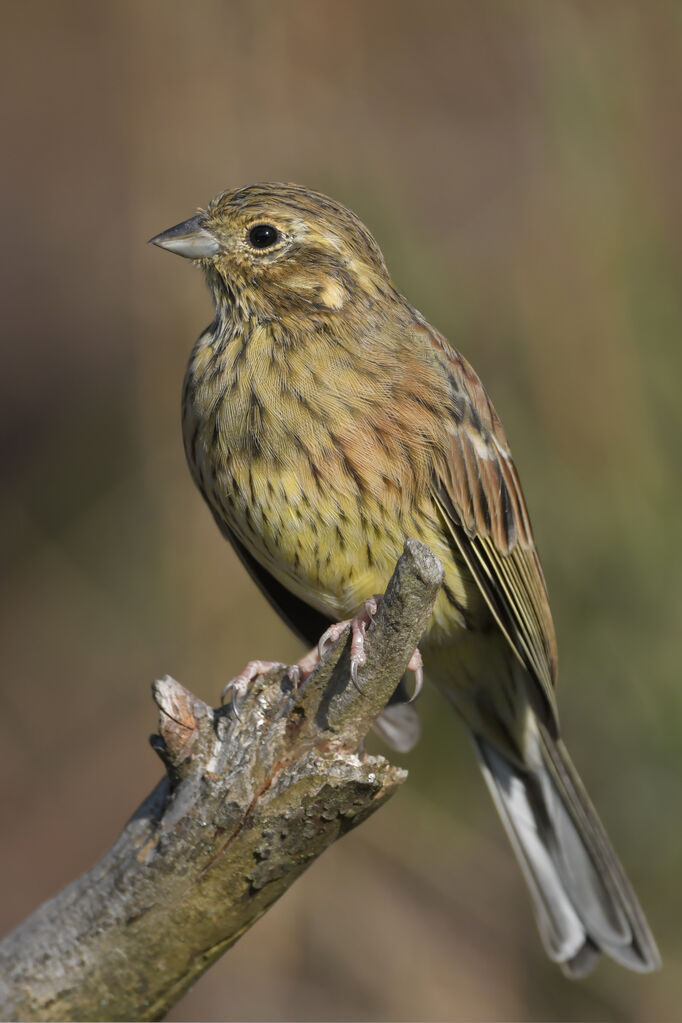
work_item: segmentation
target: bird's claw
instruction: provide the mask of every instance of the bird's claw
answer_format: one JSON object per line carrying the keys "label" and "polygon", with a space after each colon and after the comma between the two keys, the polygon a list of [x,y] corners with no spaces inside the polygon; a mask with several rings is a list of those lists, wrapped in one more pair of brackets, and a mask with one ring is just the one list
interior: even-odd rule
{"label": "bird's claw", "polygon": [[[365,639],[367,629],[374,619],[381,601],[381,595],[375,595],[367,600],[361,612],[350,621],[351,635],[350,666],[350,676],[355,687],[359,692],[363,692],[359,679],[359,669],[365,666],[366,662]],[[419,694],[423,686],[423,663],[420,651],[416,647],[408,663],[407,668],[415,673],[415,690],[409,702],[413,702]],[[348,622],[339,622],[336,628],[335,639],[343,630]]]}
{"label": "bird's claw", "polygon": [[358,692],[363,692],[362,688],[359,683],[359,669],[365,665],[366,661],[365,641],[366,631],[376,614],[381,598],[380,596],[373,596],[366,601],[361,612],[351,620],[350,676],[353,683]]}
{"label": "bird's claw", "polygon": [[365,641],[366,629],[371,623],[378,609],[381,599],[381,595],[375,595],[366,601],[363,608],[354,618],[334,623],[327,629],[318,642],[318,653],[320,660],[324,657],[330,647],[344,632],[349,625],[351,631],[350,672],[351,680],[358,691],[362,691],[359,681],[359,669],[366,664]]}
{"label": "bird's claw", "polygon": [[294,691],[298,691],[298,690],[303,679],[303,673],[300,664],[296,664],[288,667],[287,671],[287,675],[292,684]]}
{"label": "bird's claw", "polygon": [[[250,684],[256,677],[272,670],[284,668],[295,690],[299,688],[325,656],[329,648],[344,632],[350,624],[351,634],[350,663],[350,676],[354,686],[359,692],[363,692],[359,679],[359,671],[366,663],[365,639],[367,630],[377,612],[381,599],[381,595],[375,595],[366,601],[362,610],[352,619],[333,623],[321,637],[317,645],[295,665],[289,667],[281,662],[250,660],[243,670],[226,684],[221,693],[221,705],[225,703],[227,696],[231,693],[231,709],[236,719],[241,720],[241,711]],[[423,666],[421,654],[417,647],[406,667],[415,673],[415,690],[409,702],[414,701],[421,691],[423,684]]]}
{"label": "bird's claw", "polygon": [[413,671],[415,676],[415,690],[407,703],[413,703],[419,695],[423,687],[423,661],[421,653],[418,647],[416,647],[407,666],[407,670]]}
{"label": "bird's claw", "polygon": [[348,620],[334,623],[323,633],[319,640],[317,645],[318,663],[322,660],[328,651],[329,647],[341,636],[349,624]]}
{"label": "bird's claw", "polygon": [[225,685],[221,692],[221,705],[225,703],[227,696],[231,693],[231,708],[234,716],[241,721],[241,712],[250,683],[258,676],[274,669],[287,668],[282,662],[278,662],[258,660],[251,660],[242,671]]}

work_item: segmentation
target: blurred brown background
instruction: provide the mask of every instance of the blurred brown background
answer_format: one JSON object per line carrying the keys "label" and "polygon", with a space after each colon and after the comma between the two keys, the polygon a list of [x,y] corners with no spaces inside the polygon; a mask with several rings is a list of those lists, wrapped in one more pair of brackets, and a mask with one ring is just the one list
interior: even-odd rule
{"label": "blurred brown background", "polygon": [[156,723],[148,685],[166,670],[213,703],[224,682],[252,656],[294,659],[301,652],[223,543],[186,470],[180,439],[179,393],[189,347],[213,314],[199,272],[144,243],[226,187],[265,179],[298,181],[336,196],[358,212],[378,237],[399,288],[472,359],[502,415],[522,475],[553,600],[561,653],[561,710],[567,741],[649,914],[666,966],[656,976],[636,977],[607,962],[584,983],[570,984],[543,956],[522,881],[458,723],[431,691],[422,697],[424,740],[407,761],[411,779],[390,805],[323,857],[176,1008],[174,1019],[387,1019],[653,1020],[677,1018],[682,1000],[680,580],[682,301],[682,6],[677,2],[363,2],[359,0],[43,2],[3,5],[2,376],[1,787],[1,924],[7,929],[96,860],[161,773],[146,740]]}

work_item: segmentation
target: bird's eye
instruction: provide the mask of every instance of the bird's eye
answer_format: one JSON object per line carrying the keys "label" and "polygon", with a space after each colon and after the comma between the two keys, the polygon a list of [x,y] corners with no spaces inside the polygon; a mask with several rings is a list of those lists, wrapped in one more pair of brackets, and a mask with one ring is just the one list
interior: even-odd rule
{"label": "bird's eye", "polygon": [[271,224],[262,223],[254,226],[248,231],[248,239],[249,243],[253,248],[262,249],[270,248],[278,242],[281,236],[279,230]]}

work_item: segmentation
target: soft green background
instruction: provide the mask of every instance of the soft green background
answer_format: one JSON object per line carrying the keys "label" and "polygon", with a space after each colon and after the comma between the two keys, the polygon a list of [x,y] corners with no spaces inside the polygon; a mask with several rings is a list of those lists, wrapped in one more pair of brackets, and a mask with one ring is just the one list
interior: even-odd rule
{"label": "soft green background", "polygon": [[167,670],[209,701],[250,656],[295,659],[301,651],[245,576],[191,484],[180,442],[179,393],[189,347],[212,313],[200,275],[187,263],[146,246],[146,238],[184,218],[224,187],[270,179],[297,181],[330,193],[356,210],[377,235],[398,286],[475,363],[504,421],[522,475],[550,588],[561,652],[560,703],[566,739],[648,912],[666,968],[644,979],[606,963],[586,982],[572,985],[543,957],[523,885],[459,725],[430,690],[421,701],[425,737],[408,762],[411,778],[390,806],[324,856],[174,1011],[173,1019],[386,1019],[653,1020],[678,1018],[682,1000],[682,700],[680,694],[680,381],[682,377],[682,5],[678,2],[466,2],[137,0],[56,2],[3,4],[2,361],[2,543],[0,745],[2,923],[9,927],[98,858],[161,772],[145,740],[156,724],[148,684]]}

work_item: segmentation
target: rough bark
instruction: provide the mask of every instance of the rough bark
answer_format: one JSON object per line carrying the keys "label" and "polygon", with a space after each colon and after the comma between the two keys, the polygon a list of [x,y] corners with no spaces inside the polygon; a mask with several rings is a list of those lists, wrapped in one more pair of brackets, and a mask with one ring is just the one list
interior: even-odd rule
{"label": "rough bark", "polygon": [[88,872],[41,907],[0,944],[0,1014],[4,1020],[148,1020],[161,1018],[182,995],[267,909],[326,847],[377,809],[405,779],[406,772],[360,750],[360,744],[394,690],[427,623],[441,579],[441,566],[427,547],[408,540],[367,638],[367,661],[356,689],[349,677],[349,634],[341,636],[312,676],[296,691],[282,669],[258,677],[251,685],[238,719],[229,706],[213,710],[168,676],[154,685],[153,694],[160,711],[159,733],[151,741],[167,767],[165,777],[135,813],[110,851]]}

